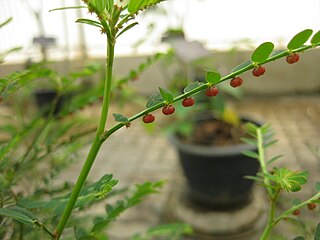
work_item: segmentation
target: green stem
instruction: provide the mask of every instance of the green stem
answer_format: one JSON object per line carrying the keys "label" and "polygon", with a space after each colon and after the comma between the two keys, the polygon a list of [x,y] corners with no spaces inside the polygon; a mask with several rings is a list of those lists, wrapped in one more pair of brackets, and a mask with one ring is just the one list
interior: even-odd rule
{"label": "green stem", "polygon": [[276,201],[270,199],[271,205],[269,210],[267,223],[265,228],[260,238],[260,240],[266,240],[268,239],[270,234],[273,227],[273,224],[275,215]]}
{"label": "green stem", "polygon": [[320,197],[320,192],[318,192],[318,193],[312,196],[312,197],[305,201],[300,203],[300,204],[295,205],[278,216],[274,221],[272,225],[273,228],[280,220],[281,220],[285,218],[289,215],[296,210],[300,209],[308,204],[318,200]]}
{"label": "green stem", "polygon": [[[272,224],[275,216],[275,212],[276,202],[278,194],[274,194],[272,190],[267,186],[271,186],[269,181],[265,176],[264,178],[264,183],[267,187],[268,196],[270,204],[270,208],[269,210],[267,223],[265,228],[260,238],[260,240],[267,240],[269,236],[272,229]],[[261,169],[263,176],[268,173],[265,161],[265,155],[263,143],[263,135],[261,129],[262,128],[257,128],[256,132],[257,136],[258,158],[258,159]]]}
{"label": "green stem", "polygon": [[56,229],[54,235],[54,239],[59,239],[73,210],[82,188],[86,180],[95,159],[103,142],[101,136],[105,129],[109,108],[111,92],[112,73],[114,57],[114,47],[116,42],[109,38],[108,39],[107,57],[106,66],[106,72],[104,93],[103,104],[99,123],[96,135],[81,171],[64,211]]}
{"label": "green stem", "polygon": [[[263,143],[263,136],[261,130],[261,128],[257,128],[256,132],[257,134],[257,139],[258,155],[259,155],[258,159],[261,169],[263,176],[264,176],[269,173],[268,172],[266,165],[265,158],[265,153]],[[275,194],[273,193],[272,189],[267,186],[270,186],[270,182],[268,178],[264,177],[264,183],[267,187],[268,194],[271,201],[273,201],[275,198]]]}

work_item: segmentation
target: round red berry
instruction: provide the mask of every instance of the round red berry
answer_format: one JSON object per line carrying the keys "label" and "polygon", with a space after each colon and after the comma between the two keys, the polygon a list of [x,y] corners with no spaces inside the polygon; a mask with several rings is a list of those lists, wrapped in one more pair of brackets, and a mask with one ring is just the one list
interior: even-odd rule
{"label": "round red berry", "polygon": [[186,97],[188,98],[184,98],[182,101],[182,105],[185,107],[189,107],[193,106],[195,102],[194,98],[190,97]]}
{"label": "round red berry", "polygon": [[258,77],[264,74],[265,72],[265,68],[263,66],[259,66],[259,67],[254,68],[252,72],[253,75],[257,77]]}
{"label": "round red berry", "polygon": [[146,123],[151,123],[155,121],[155,117],[151,114],[148,114],[143,117],[143,122]]}
{"label": "round red berry", "polygon": [[296,216],[300,215],[300,210],[298,209],[292,212],[292,214]]}
{"label": "round red berry", "polygon": [[207,88],[205,94],[207,95],[205,96],[211,97],[216,96],[219,92],[218,88],[214,86]]}
{"label": "round red berry", "polygon": [[312,210],[316,208],[317,207],[316,203],[309,203],[307,206],[309,210]]}
{"label": "round red berry", "polygon": [[174,113],[175,111],[175,109],[173,105],[165,105],[162,109],[162,113],[166,115],[169,115]]}
{"label": "round red berry", "polygon": [[293,53],[286,57],[286,62],[290,64],[292,64],[298,62],[300,58],[299,54],[295,53]]}
{"label": "round red berry", "polygon": [[243,81],[243,79],[239,77],[237,77],[233,78],[230,82],[230,86],[234,87],[234,88],[242,85]]}

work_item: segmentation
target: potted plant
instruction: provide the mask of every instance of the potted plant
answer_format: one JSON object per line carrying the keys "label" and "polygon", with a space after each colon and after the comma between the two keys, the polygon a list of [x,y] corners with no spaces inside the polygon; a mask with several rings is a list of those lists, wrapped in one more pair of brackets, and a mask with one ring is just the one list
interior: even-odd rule
{"label": "potted plant", "polygon": [[[231,208],[235,208],[250,202],[251,190],[253,185],[252,181],[243,178],[247,175],[255,175],[258,170],[258,163],[242,154],[244,150],[254,150],[252,146],[246,144],[241,141],[241,137],[245,137],[245,133],[243,125],[247,122],[258,122],[251,119],[240,117],[234,109],[228,105],[227,98],[233,97],[240,98],[242,93],[236,87],[240,86],[243,81],[239,76],[230,82],[232,87],[224,85],[219,87],[213,86],[203,90],[192,98],[185,99],[177,109],[174,119],[165,127],[169,130],[170,141],[177,149],[182,169],[187,181],[188,199],[195,204],[212,209]],[[188,88],[206,83],[209,76],[203,76],[203,71],[196,69],[204,69],[213,55],[199,43],[187,42],[183,37],[178,40],[171,40],[173,51],[181,64],[190,70],[182,72],[188,72],[194,80],[190,82],[192,83],[183,91],[187,92]],[[181,78],[189,79],[190,76],[183,75],[177,79],[173,78],[169,85],[170,91],[175,91],[181,87]],[[187,54],[183,49],[187,47],[188,49]],[[189,108],[195,103],[195,107]],[[183,82],[189,82],[185,80]]]}

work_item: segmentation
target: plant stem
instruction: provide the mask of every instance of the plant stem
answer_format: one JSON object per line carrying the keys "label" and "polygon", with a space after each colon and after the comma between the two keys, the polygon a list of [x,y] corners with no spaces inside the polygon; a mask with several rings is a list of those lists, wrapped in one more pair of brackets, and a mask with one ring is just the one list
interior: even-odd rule
{"label": "plant stem", "polygon": [[305,201],[300,203],[300,204],[294,206],[282,213],[274,220],[273,225],[272,227],[276,225],[279,221],[283,219],[296,210],[300,209],[308,204],[313,202],[319,199],[320,197],[320,192],[318,192],[318,193],[312,196],[312,197]]}
{"label": "plant stem", "polygon": [[[268,187],[267,188],[268,196],[270,204],[270,208],[269,210],[267,223],[262,235],[261,234],[260,240],[267,240],[272,229],[272,225],[274,218],[275,214],[275,210],[276,196],[275,197],[272,191],[273,190]],[[263,136],[261,130],[261,128],[257,128],[256,132],[257,136],[258,158],[258,159],[261,169],[263,176],[268,173],[265,161],[265,154],[263,144]],[[265,176],[264,178],[264,183],[267,187],[268,186],[270,185],[269,181]]]}
{"label": "plant stem", "polygon": [[[130,117],[128,120],[129,123],[143,116],[148,113],[152,112],[164,106],[165,105],[165,101],[162,102],[157,104],[138,113]],[[233,78],[254,68],[254,64],[252,61],[252,63],[245,67],[239,70],[232,72],[227,75],[226,75],[221,78],[219,83],[229,80]],[[207,88],[208,87],[208,83],[199,86],[188,92],[182,94],[174,98],[172,102],[176,102],[185,98],[186,97],[193,95]],[[115,125],[107,131],[102,134],[103,141],[105,140],[111,135],[121,128],[127,125],[127,123],[122,123],[122,122]],[[289,55],[289,51],[285,51],[278,54],[270,57],[266,60],[262,62],[259,63],[260,65],[268,63],[279,59]],[[320,46],[320,42],[319,44],[313,45],[306,45],[294,50],[294,51],[291,52],[301,52],[306,51],[312,48]]]}
{"label": "plant stem", "polygon": [[270,207],[270,209],[269,210],[267,223],[262,234],[260,238],[260,240],[267,240],[269,236],[274,225],[273,226],[275,214],[276,202],[276,200],[272,199],[269,195]]}
{"label": "plant stem", "polygon": [[[259,155],[258,159],[261,169],[262,174],[264,175],[268,173],[268,172],[265,161],[265,153],[263,143],[263,136],[261,130],[261,128],[257,128],[257,139],[258,155]],[[271,188],[267,187],[268,194],[271,201],[275,198]],[[264,183],[266,186],[270,186],[270,184],[269,180],[265,177],[264,178]]]}
{"label": "plant stem", "polygon": [[95,138],[93,142],[84,164],[79,175],[76,183],[66,206],[54,234],[54,239],[59,239],[64,229],[79,196],[82,188],[86,180],[95,159],[103,142],[101,137],[104,132],[107,120],[109,108],[111,92],[112,74],[113,69],[114,53],[114,47],[116,42],[109,38],[108,37],[106,68],[105,84],[104,93],[103,104],[99,123]]}

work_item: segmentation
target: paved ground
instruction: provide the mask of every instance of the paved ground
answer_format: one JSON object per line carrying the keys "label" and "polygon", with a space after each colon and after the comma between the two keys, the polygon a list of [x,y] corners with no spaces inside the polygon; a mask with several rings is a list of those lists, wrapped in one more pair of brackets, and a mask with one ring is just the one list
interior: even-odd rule
{"label": "paved ground", "polygon": [[[150,197],[147,201],[125,213],[111,228],[113,238],[124,240],[136,232],[143,232],[146,228],[164,222],[168,198],[179,181],[183,178],[180,171],[176,153],[163,134],[147,134],[138,120],[130,129],[122,129],[112,137],[110,142],[106,142],[95,164],[90,178],[97,178],[110,171],[120,181],[119,185],[124,186],[149,180],[156,180],[167,179],[168,183],[160,194]],[[269,154],[280,153],[286,154],[279,164],[285,164],[294,169],[308,169],[311,175],[310,183],[299,196],[309,196],[313,191],[313,183],[320,180],[320,160],[313,155],[308,144],[315,146],[320,146],[320,95],[314,96],[271,97],[259,98],[252,97],[233,104],[243,114],[271,124],[276,133],[276,137],[280,140],[278,144],[270,150]],[[287,231],[286,225],[280,225],[278,231]],[[319,210],[311,216],[319,218]],[[308,215],[307,211],[303,211],[304,215]]]}

